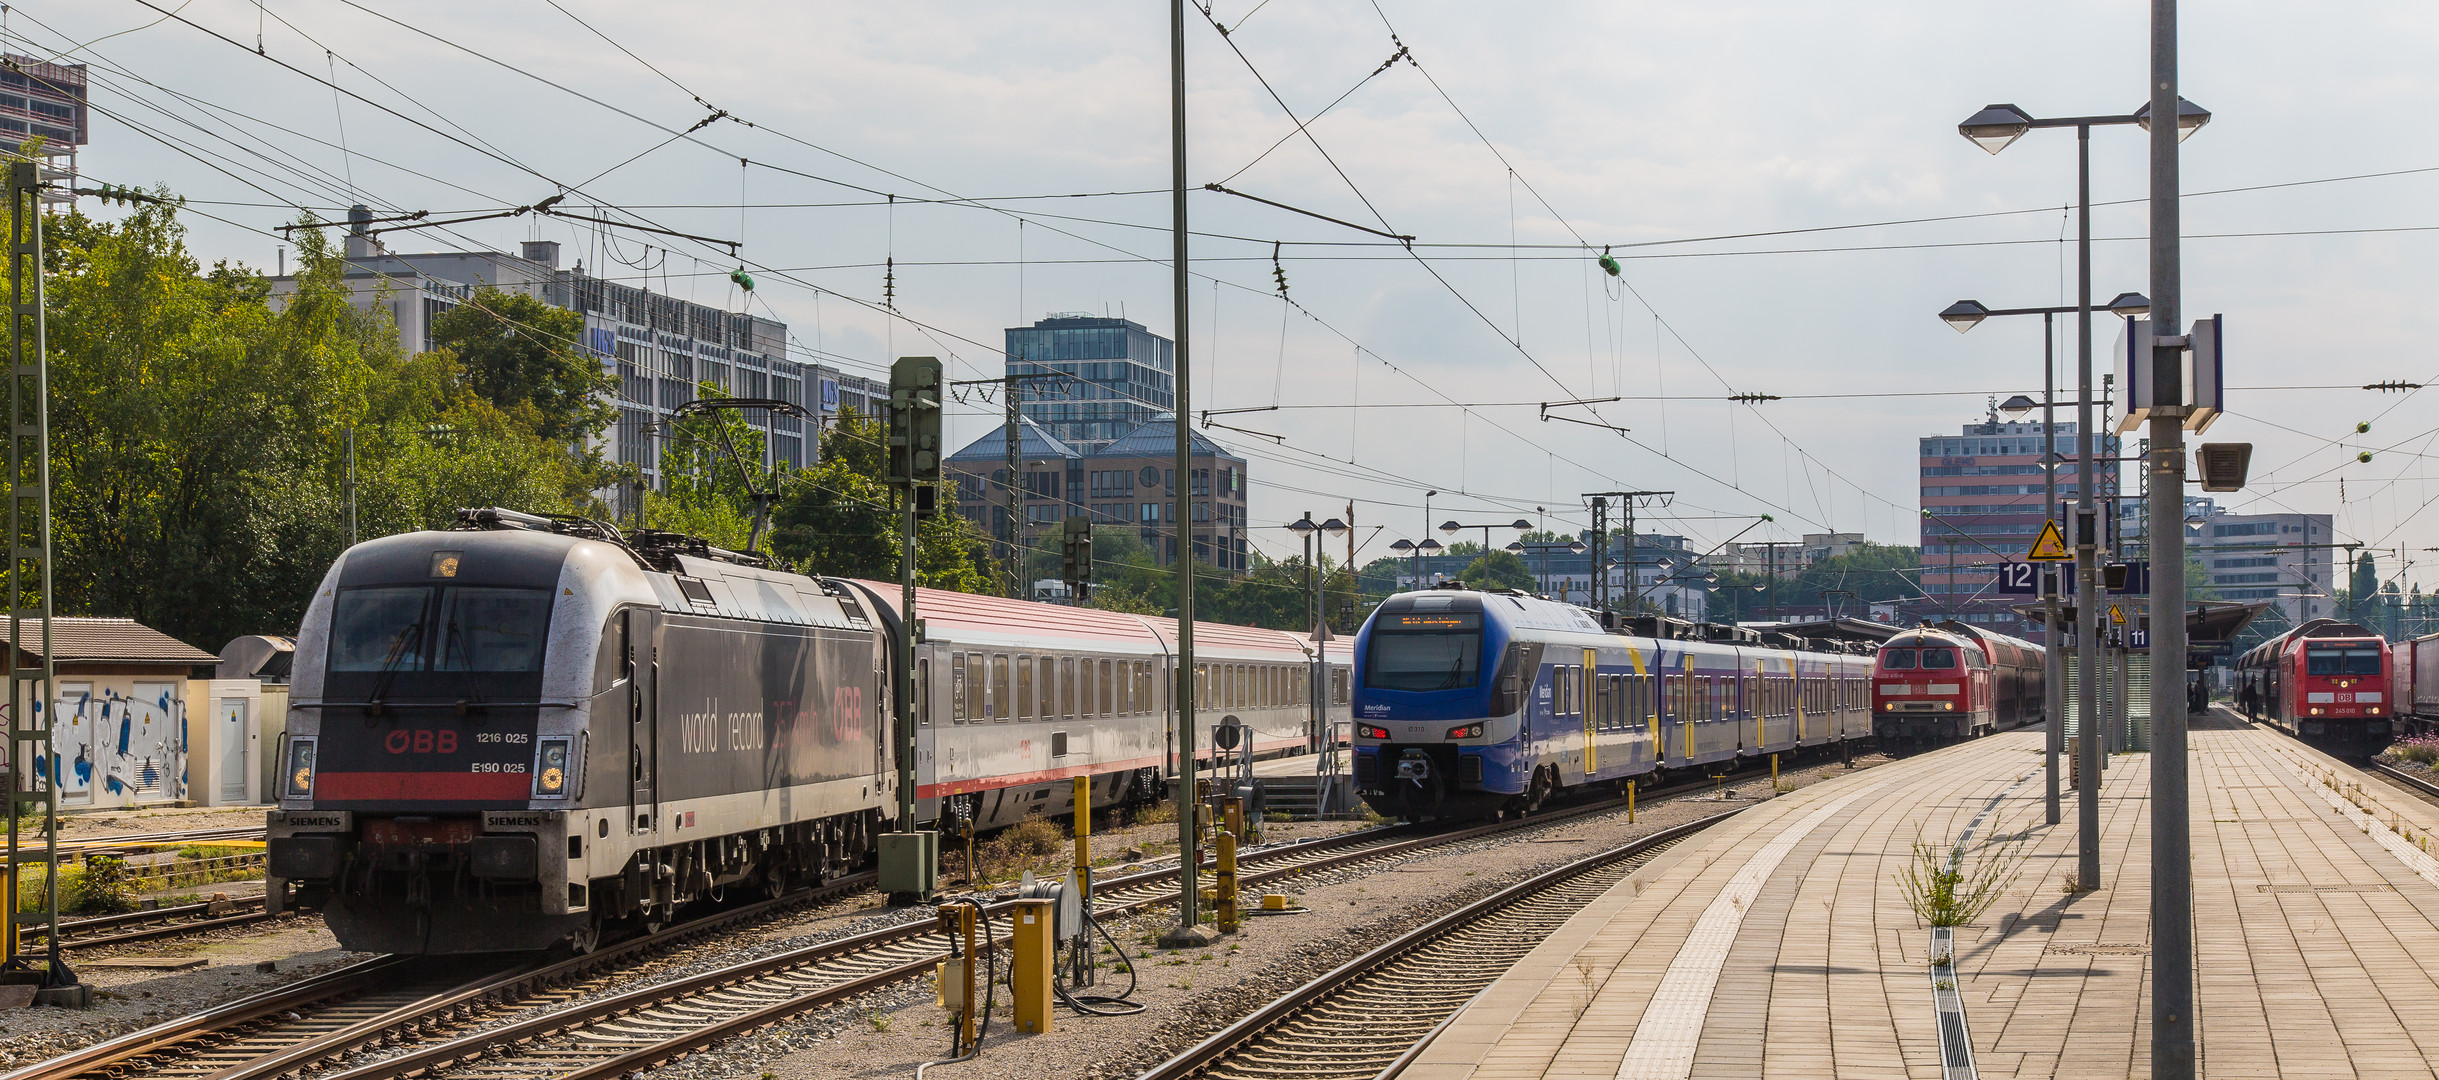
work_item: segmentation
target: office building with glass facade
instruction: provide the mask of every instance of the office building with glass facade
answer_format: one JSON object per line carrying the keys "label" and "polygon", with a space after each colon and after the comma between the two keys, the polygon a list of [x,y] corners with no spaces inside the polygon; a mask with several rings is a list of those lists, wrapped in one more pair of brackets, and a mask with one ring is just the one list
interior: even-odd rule
{"label": "office building with glass facade", "polygon": [[1055,373],[1067,378],[1026,380],[1017,386],[1021,414],[1061,442],[1087,453],[1125,436],[1174,407],[1174,344],[1130,320],[1059,312],[1026,327],[1005,329],[1007,372],[1020,375]]}

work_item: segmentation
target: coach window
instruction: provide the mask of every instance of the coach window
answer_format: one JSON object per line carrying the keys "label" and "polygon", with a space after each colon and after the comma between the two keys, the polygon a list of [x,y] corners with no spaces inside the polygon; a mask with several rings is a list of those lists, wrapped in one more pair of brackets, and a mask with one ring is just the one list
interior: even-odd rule
{"label": "coach window", "polygon": [[915,663],[914,696],[914,707],[919,725],[929,725],[932,721],[927,707],[929,692],[930,661],[928,657],[917,659]]}
{"label": "coach window", "polygon": [[1134,683],[1132,697],[1134,711],[1145,715],[1156,710],[1156,693],[1154,687],[1153,667],[1149,661],[1135,661],[1133,665]]}
{"label": "coach window", "polygon": [[1058,713],[1061,717],[1072,718],[1076,717],[1076,693],[1073,658],[1059,658],[1059,692]]}
{"label": "coach window", "polygon": [[1010,690],[1009,658],[1007,654],[992,654],[990,658],[991,674],[985,706],[985,715],[995,721],[1003,721],[1009,718],[1012,698]]}
{"label": "coach window", "polygon": [[969,718],[967,694],[968,681],[966,668],[967,654],[953,652],[950,665],[952,698],[951,703],[953,720],[960,723]]}
{"label": "coach window", "polygon": [[1111,660],[1101,659],[1091,665],[1097,672],[1095,702],[1101,716],[1112,716]]}
{"label": "coach window", "polygon": [[1057,663],[1055,657],[1045,655],[1038,658],[1040,696],[1041,706],[1039,715],[1044,719],[1051,719],[1058,715]]}
{"label": "coach window", "polygon": [[1011,718],[1019,720],[1033,719],[1036,699],[1033,656],[1019,654],[1015,659],[1014,707],[1009,711]]}

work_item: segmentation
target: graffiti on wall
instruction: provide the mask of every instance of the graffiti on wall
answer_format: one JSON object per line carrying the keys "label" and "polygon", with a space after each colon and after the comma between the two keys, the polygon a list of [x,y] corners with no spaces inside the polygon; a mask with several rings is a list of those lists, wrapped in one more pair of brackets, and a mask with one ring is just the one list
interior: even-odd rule
{"label": "graffiti on wall", "polygon": [[57,758],[47,770],[59,788],[63,802],[71,804],[107,804],[178,799],[184,797],[186,739],[184,705],[176,683],[137,681],[122,687],[63,681],[59,684],[54,741]]}

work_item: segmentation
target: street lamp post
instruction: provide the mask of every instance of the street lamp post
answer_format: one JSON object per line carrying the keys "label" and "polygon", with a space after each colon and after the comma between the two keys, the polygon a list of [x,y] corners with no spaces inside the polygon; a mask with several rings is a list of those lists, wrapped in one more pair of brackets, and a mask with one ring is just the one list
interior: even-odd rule
{"label": "street lamp post", "polygon": [[1505,549],[1520,554],[1530,551],[1539,553],[1541,557],[1540,593],[1546,597],[1549,591],[1548,555],[1552,551],[1564,551],[1574,554],[1584,554],[1590,549],[1580,540],[1563,543],[1551,542],[1512,542]]}
{"label": "street lamp post", "polygon": [[1440,542],[1432,537],[1418,543],[1401,538],[1390,545],[1391,551],[1410,556],[1412,561],[1411,584],[1414,589],[1424,588],[1421,563],[1422,558],[1438,554],[1443,548]]}
{"label": "street lamp post", "polygon": [[[2151,597],[2153,668],[2152,908],[2154,948],[2152,1074],[2162,1080],[2193,1076],[2190,842],[2185,767],[2186,736],[2182,680],[2161,680],[2159,672],[2184,670],[2182,494],[2183,487],[2181,342],[2174,342],[2180,323],[2178,143],[2208,122],[2211,114],[2176,93],[2175,0],[2153,0],[2150,101],[2133,115],[2036,119],[2012,105],[1991,105],[1959,125],[1959,133],[1994,155],[2033,127],[2074,127],[2078,136],[2078,318],[2080,370],[2084,392],[2079,396],[2078,603],[2078,622],[2087,624],[2098,603],[2089,384],[2091,367],[2090,302],[2089,134],[2094,125],[2141,124],[2150,135],[2151,286],[2153,331],[2171,342],[2153,347],[2152,471],[2150,503],[2153,566],[2168,568],[2155,576]],[[2088,731],[2082,740],[2085,784],[2079,792],[2081,887],[2098,886],[2097,744]],[[2077,633],[2084,717],[2096,716],[2092,633]],[[2150,119],[2171,113],[2173,124],[2153,124]]]}
{"label": "street lamp post", "polygon": [[1493,549],[1490,542],[1490,530],[1497,528],[1511,528],[1521,532],[1532,530],[1532,522],[1520,518],[1508,523],[1468,523],[1462,524],[1452,519],[1441,524],[1440,531],[1452,535],[1462,530],[1478,528],[1484,531],[1483,550],[1486,557]]}
{"label": "street lamp post", "polygon": [[[2096,475],[2089,438],[2090,408],[2089,308],[2075,306],[1990,309],[1977,301],[1960,300],[1941,312],[1941,318],[1963,334],[1988,317],[2040,314],[2044,325],[2044,397],[2039,404],[2043,417],[2044,519],[2048,520],[2058,504],[2056,479],[2057,445],[2055,430],[2054,321],[2057,314],[2076,311],[2086,330],[2078,386],[2079,413],[2079,497],[2088,500],[2096,486],[2091,477]],[[2058,759],[2063,750],[2064,656],[2060,643],[2062,624],[2056,596],[2044,595],[2045,682],[2045,715],[2048,721],[2045,741],[2046,823],[2056,825],[2061,819]],[[2096,625],[2096,604],[2081,596],[2079,571],[2078,618],[2078,670],[2092,671],[2084,643],[2093,638],[2082,629]],[[2150,301],[2139,293],[2122,292],[2112,299],[2105,309],[2124,318],[2147,313]],[[2019,394],[2001,408],[2020,420],[2035,404]],[[2084,818],[2096,830],[2097,813],[2087,813]],[[1949,586],[1953,597],[1953,536]],[[2087,705],[2081,715],[2095,715],[2094,707]],[[2080,288],[2088,301],[2088,280]],[[2094,790],[2092,806],[2096,806],[2096,785],[2086,785]],[[2096,839],[2088,847],[2096,855]]]}

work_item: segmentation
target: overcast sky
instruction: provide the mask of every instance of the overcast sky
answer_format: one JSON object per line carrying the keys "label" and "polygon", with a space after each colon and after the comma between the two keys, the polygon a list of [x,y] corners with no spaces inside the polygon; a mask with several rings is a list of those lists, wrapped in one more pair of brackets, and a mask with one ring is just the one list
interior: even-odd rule
{"label": "overcast sky", "polygon": [[[2073,133],[2036,131],[1994,159],[1956,135],[1955,124],[1987,102],[2013,102],[2038,116],[2129,112],[2145,100],[2148,4],[1469,3],[1351,0],[1219,0],[1209,19],[1188,8],[1189,177],[1418,240],[1419,260],[1367,233],[1211,192],[1192,198],[1193,271],[1194,408],[1301,407],[1218,418],[1286,441],[1212,431],[1250,457],[1256,543],[1288,551],[1287,519],[1357,512],[1367,559],[1433,519],[1586,521],[1581,491],[1675,489],[1644,525],[1713,543],[1772,513],[1748,541],[1834,529],[1917,543],[1915,439],[1980,419],[1985,397],[2040,390],[2040,320],[1995,320],[1961,338],[1934,313],[1966,296],[1996,307],[2072,302]],[[998,373],[1000,329],[1056,311],[1109,311],[1170,334],[1167,14],[1164,4],[855,4],[394,0],[32,0],[8,12],[11,51],[57,55],[95,65],[90,180],[168,185],[229,223],[191,218],[198,253],[269,267],[295,206],[468,212],[517,207],[575,185],[569,208],[742,242],[760,283],[752,303],[829,362],[877,376],[895,354],[940,353],[959,379]],[[2233,507],[2335,514],[2339,537],[2438,562],[2433,398],[2332,387],[2439,379],[2432,297],[2439,289],[2439,150],[2415,134],[2439,84],[2439,6],[2392,2],[2328,7],[2226,2],[2186,5],[2181,89],[2215,116],[2184,148],[2186,313],[2226,315],[2232,411],[2205,438],[2255,443],[2252,486]],[[592,270],[735,310],[726,248],[528,216],[391,237],[401,253],[556,239]],[[2093,134],[2094,294],[2146,290],[2145,138],[2130,126]],[[1560,414],[1632,428],[1631,435],[1539,418],[1539,401],[1625,397]],[[997,414],[977,401],[952,416],[953,442],[980,436]],[[875,314],[891,257],[901,320]],[[1269,91],[1304,118],[1347,96],[1300,137]],[[1870,227],[1670,244],[1654,242],[1853,225]],[[1097,194],[955,206],[912,201]],[[2117,330],[2103,319],[2094,343],[2104,370]],[[1606,246],[1625,267],[1613,281],[1592,260]],[[1782,395],[1760,406],[1726,402],[1732,391]],[[2061,333],[2061,377],[2072,387],[2073,342]],[[1295,305],[1274,290],[1273,241]],[[711,112],[732,116],[669,142]]]}

